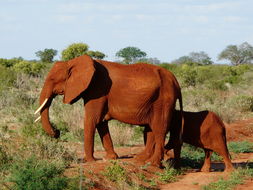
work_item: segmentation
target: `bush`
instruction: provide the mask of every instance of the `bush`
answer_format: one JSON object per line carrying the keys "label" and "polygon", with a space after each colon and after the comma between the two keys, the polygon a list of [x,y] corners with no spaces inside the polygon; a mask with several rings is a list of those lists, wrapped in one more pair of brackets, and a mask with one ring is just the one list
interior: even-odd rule
{"label": "bush", "polygon": [[67,185],[67,178],[63,176],[64,168],[64,167],[56,163],[52,162],[51,163],[47,160],[39,160],[34,157],[30,157],[30,158],[18,162],[13,165],[10,170],[10,175],[8,179],[8,181],[12,182],[13,184],[13,189],[22,190],[59,190],[64,189]]}
{"label": "bush", "polygon": [[196,85],[197,75],[197,73],[195,69],[190,66],[186,65],[183,65],[182,68],[181,75],[183,84],[185,87],[194,86]]}
{"label": "bush", "polygon": [[19,58],[6,59],[0,58],[0,65],[4,66],[5,67],[11,67],[20,62],[24,60],[22,57],[17,57]]}
{"label": "bush", "polygon": [[[31,156],[36,153],[37,158],[44,159],[51,159],[58,160],[59,163],[69,164],[70,162],[74,160],[74,156],[75,156],[74,150],[72,151],[64,146],[64,144],[57,140],[47,136],[43,136],[37,135],[37,137],[33,138],[30,139],[20,145],[20,154],[25,154],[26,157]],[[20,157],[24,157],[24,155],[20,155]]]}
{"label": "bush", "polygon": [[252,112],[253,110],[253,96],[239,95],[240,96],[236,96],[233,98],[232,99],[230,103],[232,107],[233,106],[236,109],[242,112],[249,112],[247,111]]}
{"label": "bush", "polygon": [[0,94],[6,89],[10,87],[13,87],[16,81],[16,76],[17,76],[15,72],[14,71],[10,69],[0,65]]}
{"label": "bush", "polygon": [[211,80],[208,86],[212,89],[215,90],[222,90],[223,91],[228,90],[228,86],[227,86],[225,81],[223,80],[213,80],[212,82]]}
{"label": "bush", "polygon": [[34,76],[40,76],[40,75],[42,71],[46,66],[47,65],[37,62],[26,61],[22,61],[14,65],[14,67],[13,67],[15,71],[20,72]]}

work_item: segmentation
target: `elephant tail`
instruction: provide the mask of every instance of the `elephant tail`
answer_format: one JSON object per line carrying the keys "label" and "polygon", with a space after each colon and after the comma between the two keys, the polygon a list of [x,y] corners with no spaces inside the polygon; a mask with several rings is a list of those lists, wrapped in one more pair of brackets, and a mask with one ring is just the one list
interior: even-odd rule
{"label": "elephant tail", "polygon": [[180,89],[179,94],[179,98],[178,96],[180,109],[181,121],[181,127],[179,139],[180,139],[180,143],[183,143],[183,138],[184,124],[184,120],[183,107],[182,94]]}

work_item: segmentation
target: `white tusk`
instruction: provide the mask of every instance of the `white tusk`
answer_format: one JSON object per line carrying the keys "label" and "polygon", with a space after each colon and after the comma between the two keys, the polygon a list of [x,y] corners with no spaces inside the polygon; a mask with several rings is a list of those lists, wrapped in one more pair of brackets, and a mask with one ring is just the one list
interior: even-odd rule
{"label": "white tusk", "polygon": [[34,122],[34,123],[38,122],[41,118],[41,116],[39,116]]}
{"label": "white tusk", "polygon": [[33,113],[36,114],[40,111],[41,111],[41,110],[47,102],[48,98],[46,98],[39,108]]}

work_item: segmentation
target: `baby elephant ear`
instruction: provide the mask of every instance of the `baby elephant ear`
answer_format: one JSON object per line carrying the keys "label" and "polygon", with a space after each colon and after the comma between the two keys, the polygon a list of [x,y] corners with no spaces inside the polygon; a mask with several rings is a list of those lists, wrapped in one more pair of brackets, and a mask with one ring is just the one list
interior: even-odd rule
{"label": "baby elephant ear", "polygon": [[63,102],[68,104],[70,103],[76,98],[84,91],[87,89],[92,79],[93,75],[95,71],[94,62],[92,58],[86,55],[81,56],[68,61],[68,65],[69,69],[68,68],[69,75],[67,79],[65,89],[64,98]]}

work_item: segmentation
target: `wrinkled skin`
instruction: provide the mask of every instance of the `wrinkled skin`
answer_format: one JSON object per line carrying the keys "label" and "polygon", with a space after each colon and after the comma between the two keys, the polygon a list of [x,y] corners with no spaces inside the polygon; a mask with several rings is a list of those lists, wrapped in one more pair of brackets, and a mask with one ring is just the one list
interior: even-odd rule
{"label": "wrinkled skin", "polygon": [[[204,163],[201,169],[202,172],[210,172],[211,156],[212,152],[214,151],[220,155],[223,159],[225,163],[225,172],[229,172],[233,170],[233,167],[230,159],[228,150],[226,142],[226,132],[225,127],[221,119],[214,113],[210,111],[203,111],[199,112],[183,112],[184,119],[183,138],[183,142],[187,143],[200,148],[203,148],[205,152],[205,158]],[[173,115],[170,131],[170,133],[173,137],[175,133],[179,133],[177,128],[180,124],[178,119],[180,119],[181,115],[179,111],[175,111]],[[165,145],[166,152],[174,147],[173,138],[171,138],[170,139],[166,146]]]}
{"label": "wrinkled skin", "polygon": [[[53,137],[58,138],[60,134],[58,130],[53,129],[49,120],[49,109],[53,98],[57,95],[64,95],[63,102],[71,105],[80,99],[83,99],[85,112],[84,133],[84,141],[86,161],[94,161],[94,138],[95,130],[97,129],[104,147],[107,153],[106,158],[111,159],[118,158],[114,150],[108,127],[108,121],[111,119],[116,119],[125,123],[150,126],[151,131],[150,135],[155,141],[156,145],[152,154],[148,158],[152,165],[160,166],[163,158],[165,137],[168,130],[166,124],[170,122],[177,98],[182,104],[180,88],[176,79],[172,73],[160,67],[147,64],[122,65],[117,63],[91,59],[88,55],[84,55],[66,62],[56,62],[48,74],[41,92],[40,99],[40,105],[46,98],[50,99],[41,111],[42,126],[47,133]],[[151,149],[146,146],[147,150]]]}

